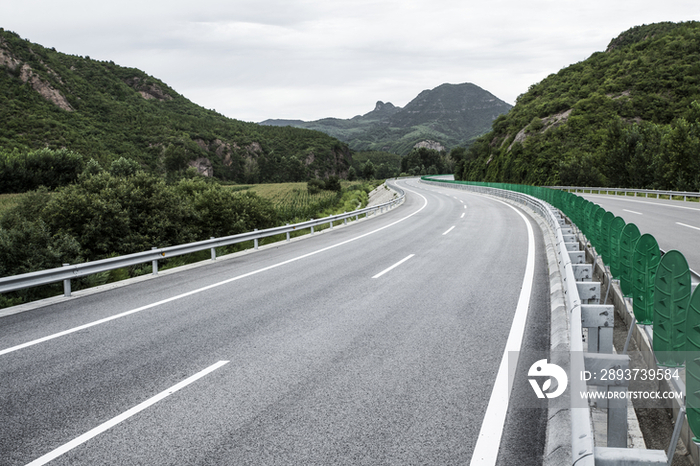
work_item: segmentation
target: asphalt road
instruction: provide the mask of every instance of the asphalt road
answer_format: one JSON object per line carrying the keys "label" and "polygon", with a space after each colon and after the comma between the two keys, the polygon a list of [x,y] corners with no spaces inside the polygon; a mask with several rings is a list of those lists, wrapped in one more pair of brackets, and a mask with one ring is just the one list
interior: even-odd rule
{"label": "asphalt road", "polygon": [[660,248],[666,251],[674,249],[678,250],[684,255],[692,270],[700,273],[700,204],[693,202],[677,201],[649,198],[636,198],[620,196],[576,193],[584,198],[596,203],[606,210],[622,218],[628,223],[635,223],[642,234],[647,233],[652,234],[659,244]]}
{"label": "asphalt road", "polygon": [[[522,286],[528,250],[527,225],[514,209],[498,201],[468,193],[430,187],[411,179],[399,183],[408,190],[406,204],[376,218],[246,255],[0,319],[0,465],[46,464],[189,465],[469,464],[503,354]],[[499,464],[540,464],[546,418],[543,411],[510,405],[499,455]],[[535,280],[524,331],[523,348],[541,350],[548,348],[549,291],[544,248],[535,222]],[[520,367],[512,397],[528,387]]]}

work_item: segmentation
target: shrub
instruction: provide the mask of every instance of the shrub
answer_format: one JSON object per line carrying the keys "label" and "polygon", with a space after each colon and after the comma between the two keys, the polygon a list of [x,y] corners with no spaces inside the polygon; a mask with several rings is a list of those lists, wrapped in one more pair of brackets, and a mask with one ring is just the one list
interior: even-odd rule
{"label": "shrub", "polygon": [[319,179],[312,179],[307,182],[307,189],[309,194],[311,195],[320,193],[320,191],[326,189],[326,186],[324,181]]}

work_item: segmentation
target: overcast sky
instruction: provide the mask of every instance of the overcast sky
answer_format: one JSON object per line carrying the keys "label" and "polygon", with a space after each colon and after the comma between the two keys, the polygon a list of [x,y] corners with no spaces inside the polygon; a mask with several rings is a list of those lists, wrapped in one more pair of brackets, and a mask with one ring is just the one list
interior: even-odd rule
{"label": "overcast sky", "polygon": [[668,21],[700,20],[700,0],[276,0],[66,0],[0,0],[0,26],[36,43],[67,53],[138,68],[160,79],[192,101],[236,119],[258,122],[270,118],[313,120],[329,116],[348,118],[371,111],[379,100],[403,107],[422,90],[435,88],[441,84],[471,82],[512,104],[529,86],[571,64],[581,61],[597,51],[604,51],[610,40],[633,26]]}

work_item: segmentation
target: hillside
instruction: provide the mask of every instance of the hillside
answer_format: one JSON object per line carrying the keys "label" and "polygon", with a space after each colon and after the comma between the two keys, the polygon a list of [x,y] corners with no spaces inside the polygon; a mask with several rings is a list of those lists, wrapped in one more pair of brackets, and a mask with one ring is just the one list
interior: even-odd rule
{"label": "hillside", "polygon": [[508,182],[542,185],[612,186],[700,191],[700,83],[700,22],[651,24],[632,28],[611,41],[605,52],[596,52],[586,60],[569,66],[531,86],[527,93],[520,96],[512,110],[494,121],[490,132],[477,140],[467,151],[456,154],[455,176],[460,179]]}
{"label": "hillside", "polygon": [[366,114],[347,119],[327,118],[310,122],[305,122],[298,120],[265,120],[262,125],[289,126],[318,130],[346,142],[353,150],[364,151],[387,151],[402,155],[409,153],[417,143],[426,142],[428,147],[434,148],[439,147],[426,141],[432,141],[447,149],[461,145],[468,145],[473,139],[489,130],[492,121],[499,115],[508,112],[511,106],[476,85],[469,83],[461,84],[444,84],[434,89],[423,91],[403,108],[395,106],[389,102],[378,101],[374,109]]}
{"label": "hillside", "polygon": [[84,57],[67,55],[20,38],[16,33],[0,30],[0,154],[25,154],[32,150],[65,148],[80,154],[88,161],[92,157],[105,167],[120,157],[133,160],[150,172],[164,174],[181,172],[189,166],[195,166],[200,173],[222,179],[248,183],[256,182],[298,181],[335,174],[344,178],[351,163],[351,154],[346,144],[319,132],[290,128],[277,128],[234,120],[196,105],[159,80],[139,70]]}

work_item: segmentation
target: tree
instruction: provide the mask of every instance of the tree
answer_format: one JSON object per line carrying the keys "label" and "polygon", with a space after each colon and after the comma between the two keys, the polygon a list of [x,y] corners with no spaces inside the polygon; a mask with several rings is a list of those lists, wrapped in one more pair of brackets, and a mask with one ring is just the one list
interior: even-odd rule
{"label": "tree", "polygon": [[339,177],[331,174],[325,182],[325,189],[332,191],[339,192],[343,189],[342,188]]}
{"label": "tree", "polygon": [[134,175],[140,169],[140,165],[136,161],[127,159],[123,156],[112,162],[110,168],[110,174],[116,177],[126,177]]}
{"label": "tree", "polygon": [[367,180],[374,179],[375,174],[376,170],[374,165],[371,160],[369,160],[363,165],[362,170],[362,172],[363,178]]}

